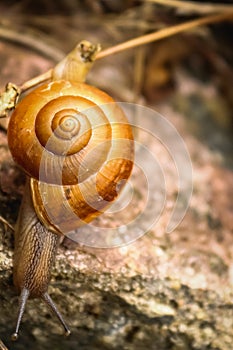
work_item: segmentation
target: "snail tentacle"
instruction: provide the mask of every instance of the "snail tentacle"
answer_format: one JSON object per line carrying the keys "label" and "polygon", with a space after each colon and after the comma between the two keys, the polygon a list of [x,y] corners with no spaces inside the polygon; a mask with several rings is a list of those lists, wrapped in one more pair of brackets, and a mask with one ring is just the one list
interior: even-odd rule
{"label": "snail tentacle", "polygon": [[46,291],[42,296],[42,298],[45,302],[51,309],[54,314],[55,314],[62,325],[65,331],[65,335],[68,336],[72,333],[71,332],[69,328],[64,320],[62,315],[48,293]]}
{"label": "snail tentacle", "polygon": [[30,292],[28,289],[24,288],[23,288],[20,295],[19,304],[19,310],[18,315],[15,332],[12,335],[12,340],[15,341],[18,339],[18,335],[20,326],[25,309],[27,300],[29,296]]}

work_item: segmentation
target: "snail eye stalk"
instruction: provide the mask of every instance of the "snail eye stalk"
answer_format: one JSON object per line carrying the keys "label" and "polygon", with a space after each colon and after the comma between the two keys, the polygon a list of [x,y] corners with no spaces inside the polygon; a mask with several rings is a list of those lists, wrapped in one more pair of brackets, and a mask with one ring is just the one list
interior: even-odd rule
{"label": "snail eye stalk", "polygon": [[17,321],[15,332],[12,334],[11,339],[14,341],[16,341],[18,338],[19,329],[22,319],[25,309],[26,303],[28,299],[30,293],[28,289],[24,288],[23,288],[21,292],[20,298],[19,301],[19,309]]}
{"label": "snail eye stalk", "polygon": [[[29,297],[30,293],[28,289],[24,288],[23,288],[20,296],[19,303],[19,309],[16,327],[15,331],[12,335],[11,338],[14,342],[18,339],[19,335],[19,330],[22,319],[25,309],[26,303]],[[69,328],[63,318],[63,317],[57,308],[57,307],[47,292],[42,295],[42,298],[52,311],[57,317],[62,325],[65,331],[65,335],[68,336],[72,333],[71,332]]]}
{"label": "snail eye stalk", "polygon": [[57,307],[47,292],[42,295],[42,298],[45,302],[51,309],[54,314],[56,315],[63,327],[65,331],[65,335],[68,336],[72,333],[71,332],[63,318],[63,317],[57,308]]}

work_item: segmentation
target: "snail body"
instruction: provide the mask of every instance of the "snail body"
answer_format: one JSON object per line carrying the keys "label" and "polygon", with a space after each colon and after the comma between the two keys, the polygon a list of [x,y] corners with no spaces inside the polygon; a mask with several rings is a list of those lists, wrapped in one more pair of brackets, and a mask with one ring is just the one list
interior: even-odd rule
{"label": "snail body", "polygon": [[[130,175],[133,164],[133,137],[131,128],[122,110],[109,95],[94,87],[81,82],[73,81],[67,72],[58,74],[55,69],[56,75],[55,80],[42,85],[26,96],[17,106],[10,119],[8,130],[8,142],[13,158],[27,174],[27,181],[24,196],[15,231],[15,247],[13,276],[16,287],[21,292],[20,307],[16,329],[12,339],[17,339],[21,320],[28,297],[42,298],[52,309],[61,322],[67,335],[70,331],[47,292],[52,267],[61,235],[69,232],[89,222],[106,210],[115,199]],[[69,65],[65,62],[66,71]],[[59,73],[61,68],[59,64]]]}
{"label": "snail body", "polygon": [[[17,223],[15,238],[14,267],[14,283],[19,292],[24,288],[30,291],[30,297],[37,297],[42,295],[46,292],[50,277],[51,266],[53,265],[55,254],[59,240],[59,236],[50,231],[39,221],[33,206],[30,191],[29,183],[27,183],[25,189],[25,194],[21,205],[20,212]],[[35,254],[35,250],[39,250],[39,254]]]}
{"label": "snail body", "polygon": [[47,292],[50,280],[52,267],[55,259],[60,237],[42,224],[38,218],[33,205],[29,183],[29,179],[27,179],[24,195],[15,229],[15,245],[13,271],[13,276],[14,284],[20,295],[20,305],[15,332],[12,335],[12,340],[17,340],[20,325],[25,308],[26,302],[29,297],[34,298],[40,298],[45,301],[60,321],[65,331],[66,336],[70,334],[70,330],[56,306]]}

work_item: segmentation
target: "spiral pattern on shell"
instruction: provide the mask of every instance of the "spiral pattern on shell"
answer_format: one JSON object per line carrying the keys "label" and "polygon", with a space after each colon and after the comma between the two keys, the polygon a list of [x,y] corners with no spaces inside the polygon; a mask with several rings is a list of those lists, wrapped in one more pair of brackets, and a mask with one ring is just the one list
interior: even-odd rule
{"label": "spiral pattern on shell", "polygon": [[48,83],[41,86],[29,94],[19,103],[11,117],[8,130],[8,142],[13,158],[25,171],[31,178],[31,190],[35,209],[41,221],[55,231],[68,232],[91,220],[101,213],[116,197],[123,184],[122,180],[126,180],[130,175],[133,164],[133,140],[132,131],[121,109],[110,96],[98,89],[83,83],[78,83],[61,80]]}

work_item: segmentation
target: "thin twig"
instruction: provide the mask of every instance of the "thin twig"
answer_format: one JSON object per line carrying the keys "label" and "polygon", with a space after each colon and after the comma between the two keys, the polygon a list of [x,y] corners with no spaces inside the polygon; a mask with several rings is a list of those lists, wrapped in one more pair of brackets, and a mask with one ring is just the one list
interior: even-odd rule
{"label": "thin twig", "polygon": [[57,48],[55,48],[35,36],[30,36],[26,34],[28,33],[23,33],[17,32],[7,28],[1,27],[0,28],[0,37],[6,40],[8,40],[27,46],[36,51],[41,53],[45,56],[56,61],[60,61],[63,57],[63,53]]}
{"label": "thin twig", "polygon": [[233,12],[223,13],[225,14],[207,16],[203,18],[196,19],[192,21],[190,21],[170,27],[167,27],[158,31],[130,40],[109,48],[102,51],[97,54],[96,59],[99,59],[113,54],[118,53],[127,49],[133,48],[137,46],[146,44],[155,41],[174,35],[201,25],[210,24],[233,18]]}
{"label": "thin twig", "polygon": [[8,350],[8,349],[5,345],[1,340],[0,338],[0,350]]}
{"label": "thin twig", "polygon": [[50,79],[52,74],[52,69],[51,69],[46,72],[40,75],[33,78],[34,79],[29,80],[22,84],[20,88],[22,92],[23,92],[29,89],[34,86],[46,81]]}
{"label": "thin twig", "polygon": [[195,11],[197,13],[207,14],[219,12],[233,11],[233,5],[221,4],[215,3],[217,4],[203,3],[198,3],[191,1],[170,0],[142,0],[145,2],[151,2],[165,6],[178,8],[179,9],[191,11]]}
{"label": "thin twig", "polygon": [[[233,18],[233,10],[232,12],[222,13],[218,15],[212,15],[190,21],[180,24],[165,28],[152,33],[135,38],[114,46],[106,49],[100,52],[96,56],[96,60],[129,49],[165,38],[194,28],[198,26],[219,22]],[[36,77],[33,79],[26,82],[20,87],[22,92],[38,84],[51,78],[52,70],[50,70],[45,73]]]}
{"label": "thin twig", "polygon": [[139,97],[141,96],[141,92],[143,84],[143,80],[144,74],[146,54],[146,48],[142,46],[137,51],[137,52],[135,56],[134,67],[134,85],[133,83],[134,89],[134,101],[133,101],[135,104],[138,103]]}
{"label": "thin twig", "polygon": [[5,219],[1,216],[0,217],[0,222],[2,222],[2,224],[7,226],[7,227],[13,231],[15,231],[14,227]]}

